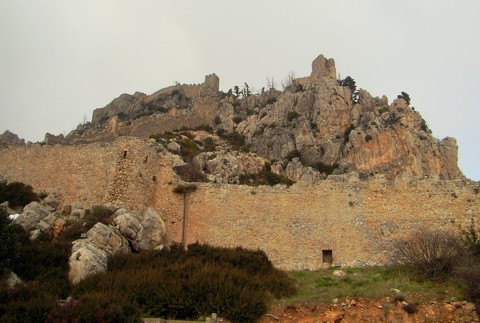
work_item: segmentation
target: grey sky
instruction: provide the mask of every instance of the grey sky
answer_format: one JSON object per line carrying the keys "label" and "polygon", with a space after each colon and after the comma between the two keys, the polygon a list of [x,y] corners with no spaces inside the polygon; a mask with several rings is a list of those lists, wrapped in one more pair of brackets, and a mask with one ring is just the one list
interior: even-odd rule
{"label": "grey sky", "polygon": [[427,0],[387,1],[383,0],[241,1],[227,1],[94,0],[73,1],[59,0],[0,0],[0,132],[9,129],[27,140],[42,141],[46,132],[66,134],[83,121],[85,114],[90,121],[92,110],[104,106],[120,94],[138,91],[149,94],[176,81],[183,83],[200,83],[205,75],[214,72],[220,77],[221,89],[225,90],[245,82],[257,89],[266,85],[266,77],[274,77],[279,84],[291,70],[299,77],[309,75],[311,61],[321,53],[335,59],[338,73],[352,76],[359,86],[376,96],[387,95],[390,102],[403,90],[411,96],[411,104],[424,116],[437,139],[452,136],[458,140],[460,168],[469,178],[480,180],[480,147],[477,128],[480,114],[476,94],[480,86],[480,18],[480,0],[435,1]]}

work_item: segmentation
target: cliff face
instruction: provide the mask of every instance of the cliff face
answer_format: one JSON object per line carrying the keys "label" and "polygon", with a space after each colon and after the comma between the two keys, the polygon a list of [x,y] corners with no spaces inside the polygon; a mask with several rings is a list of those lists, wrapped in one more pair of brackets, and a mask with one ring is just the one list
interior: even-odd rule
{"label": "cliff face", "polygon": [[220,134],[233,133],[243,135],[249,150],[272,164],[273,171],[295,180],[314,182],[331,174],[358,173],[363,177],[385,174],[390,179],[406,173],[416,178],[458,179],[464,177],[457,165],[457,146],[454,138],[446,138],[440,141],[433,137],[420,114],[410,107],[404,98],[396,99],[390,105],[386,97],[373,97],[363,89],[353,94],[350,87],[344,86],[336,78],[335,61],[321,55],[313,61],[311,76],[291,80],[291,84],[282,92],[272,89],[263,90],[261,94],[236,94],[218,92],[219,79],[215,74],[207,76],[204,83],[199,85],[179,85],[160,90],[149,96],[139,93],[132,95],[124,94],[105,107],[94,111],[91,124],[81,126],[64,138],[48,136],[47,143],[75,144],[102,141],[113,141],[116,137],[126,135],[147,138],[151,135],[183,129],[208,128]]}
{"label": "cliff face", "polygon": [[453,179],[463,177],[457,165],[457,146],[454,138],[445,138],[441,142],[432,137],[421,115],[410,107],[404,99],[396,99],[389,105],[386,97],[372,97],[366,90],[360,90],[358,102],[353,103],[351,89],[339,85],[335,77],[336,73],[333,60],[326,60],[322,55],[313,62],[311,77],[298,80],[302,90],[288,91],[277,97],[275,102],[259,109],[257,113],[249,117],[237,126],[237,130],[247,136],[254,152],[270,160],[282,161],[277,164],[277,171],[287,171],[292,156],[298,157],[303,165],[312,167],[324,174],[357,172],[365,176],[383,173],[390,177],[394,177],[404,173],[412,174],[415,178],[436,177],[443,179]]}

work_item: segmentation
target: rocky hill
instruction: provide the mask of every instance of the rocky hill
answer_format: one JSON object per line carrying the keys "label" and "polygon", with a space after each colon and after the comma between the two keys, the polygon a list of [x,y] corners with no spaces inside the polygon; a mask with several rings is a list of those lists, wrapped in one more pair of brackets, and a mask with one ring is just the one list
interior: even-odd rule
{"label": "rocky hill", "polygon": [[[215,74],[207,75],[203,84],[195,85],[177,85],[160,90],[149,96],[138,92],[132,95],[123,94],[105,107],[94,110],[92,121],[79,126],[65,137],[47,134],[44,141],[48,144],[75,144],[111,141],[120,136],[130,136],[159,139],[167,146],[172,141],[180,145],[181,138],[169,134],[186,130],[205,130],[201,132],[190,132],[190,139],[196,142],[198,156],[192,162],[202,170],[210,181],[235,183],[244,173],[242,164],[249,164],[248,171],[261,170],[265,161],[271,164],[271,171],[294,181],[316,182],[331,174],[358,173],[363,179],[382,173],[390,179],[404,175],[415,178],[459,179],[464,177],[457,165],[457,147],[455,139],[448,137],[441,140],[434,138],[422,116],[410,106],[408,94],[403,93],[390,104],[386,97],[374,97],[365,90],[357,90],[353,79],[337,80],[334,60],[320,55],[313,61],[311,76],[296,79],[292,77],[282,93],[272,87],[255,94],[250,93],[248,86],[226,93],[219,91],[219,79]],[[215,145],[206,151],[202,141],[208,137]],[[171,143],[170,152],[180,152],[180,148]]]}

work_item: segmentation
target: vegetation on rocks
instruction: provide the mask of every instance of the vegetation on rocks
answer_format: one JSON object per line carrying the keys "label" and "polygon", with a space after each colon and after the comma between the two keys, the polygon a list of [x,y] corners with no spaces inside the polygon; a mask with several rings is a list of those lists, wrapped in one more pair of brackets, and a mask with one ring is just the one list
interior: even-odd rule
{"label": "vegetation on rocks", "polygon": [[11,182],[9,183],[5,180],[0,180],[0,203],[8,201],[10,207],[15,207],[19,206],[23,207],[33,201],[38,201],[38,197],[36,193],[34,193],[31,186],[20,182]]}
{"label": "vegetation on rocks", "polygon": [[248,185],[252,186],[267,185],[273,186],[278,184],[282,184],[290,186],[295,182],[281,175],[272,172],[271,167],[269,163],[265,163],[263,169],[259,173],[253,174],[244,174],[240,176],[240,184]]}

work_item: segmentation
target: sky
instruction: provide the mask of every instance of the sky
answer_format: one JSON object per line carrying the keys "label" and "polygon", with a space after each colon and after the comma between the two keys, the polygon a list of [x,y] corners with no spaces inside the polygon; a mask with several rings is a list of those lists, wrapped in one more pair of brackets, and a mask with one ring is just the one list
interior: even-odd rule
{"label": "sky", "polygon": [[320,54],[335,59],[337,71],[342,78],[348,75],[354,78],[359,88],[365,89],[375,96],[387,95],[390,103],[402,90],[410,94],[412,106],[423,115],[436,138],[455,137],[459,147],[459,166],[467,177],[476,181],[480,180],[480,148],[478,130],[480,111],[477,95],[480,84],[480,0],[407,0],[401,1],[369,0],[260,0],[231,1],[227,0],[81,0],[0,0],[0,134],[7,129],[30,141],[42,141],[46,133],[67,134],[79,124],[91,119],[93,110],[104,106],[123,93],[142,92],[148,94],[175,83],[202,83],[206,74],[215,73],[220,77],[220,88],[224,91],[247,82],[251,88],[260,89],[273,77],[279,85],[292,70],[298,78],[309,75],[312,61]]}

